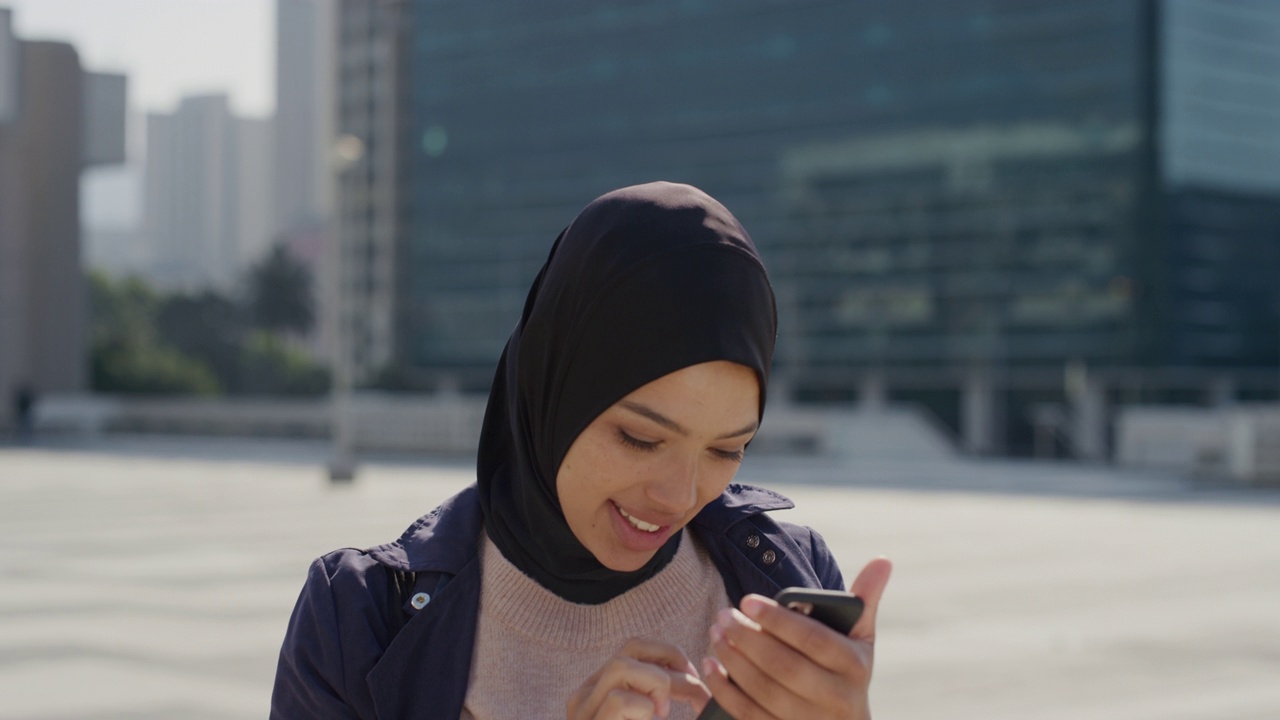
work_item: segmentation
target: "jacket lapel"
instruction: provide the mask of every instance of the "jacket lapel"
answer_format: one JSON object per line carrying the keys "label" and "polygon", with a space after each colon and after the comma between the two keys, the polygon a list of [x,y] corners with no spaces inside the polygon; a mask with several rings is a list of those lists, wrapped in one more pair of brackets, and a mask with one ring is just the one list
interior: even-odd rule
{"label": "jacket lapel", "polygon": [[412,718],[457,720],[461,713],[468,684],[475,634],[480,592],[480,562],[475,558],[430,599],[429,604],[410,618],[366,678],[378,718]]}

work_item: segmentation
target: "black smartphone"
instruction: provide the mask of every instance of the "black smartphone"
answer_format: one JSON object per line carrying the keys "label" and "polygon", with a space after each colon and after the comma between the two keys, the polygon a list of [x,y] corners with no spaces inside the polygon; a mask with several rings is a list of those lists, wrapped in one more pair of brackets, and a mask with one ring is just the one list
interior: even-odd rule
{"label": "black smartphone", "polygon": [[[847,635],[856,624],[864,609],[864,603],[860,597],[842,591],[793,587],[781,590],[774,598],[779,604],[818,620],[839,633]],[[716,701],[712,698],[696,720],[735,720],[732,716],[720,707]]]}

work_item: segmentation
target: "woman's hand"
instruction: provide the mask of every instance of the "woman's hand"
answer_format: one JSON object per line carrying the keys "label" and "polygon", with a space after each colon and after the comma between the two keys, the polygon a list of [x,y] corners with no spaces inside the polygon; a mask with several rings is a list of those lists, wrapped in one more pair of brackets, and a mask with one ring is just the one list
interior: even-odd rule
{"label": "woman's hand", "polygon": [[849,589],[866,603],[863,615],[847,637],[759,595],[749,595],[741,602],[741,610],[725,609],[711,630],[713,651],[717,659],[707,658],[703,664],[705,682],[721,707],[737,720],[817,720],[829,718],[864,720],[870,717],[868,690],[872,671],[876,610],[892,569],[889,561],[881,557],[867,564]]}
{"label": "woman's hand", "polygon": [[645,720],[668,717],[672,700],[691,704],[699,713],[710,697],[710,693],[698,677],[696,669],[683,652],[674,646],[656,641],[632,639],[599,670],[590,677],[569,699],[567,717],[571,720]]}

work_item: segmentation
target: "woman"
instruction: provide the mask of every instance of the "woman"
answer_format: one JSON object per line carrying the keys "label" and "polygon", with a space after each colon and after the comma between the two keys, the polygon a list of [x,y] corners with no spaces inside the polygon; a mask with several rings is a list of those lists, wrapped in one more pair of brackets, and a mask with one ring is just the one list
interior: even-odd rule
{"label": "woman", "polygon": [[871,561],[850,588],[868,603],[863,619],[847,638],[768,600],[779,588],[795,585],[843,589],[841,574],[823,540],[811,530],[771,519],[766,513],[792,504],[768,490],[729,484],[762,417],[776,327],[774,296],[753,243],[727,209],[694,187],[655,182],[612,192],[594,201],[561,233],[529,294],[523,314],[499,361],[479,445],[478,482],[416,522],[395,542],[364,551],[340,550],[315,561],[291,619],[280,660],[272,705],[273,718],[550,718],[590,719],[693,717],[711,697],[736,718],[866,718],[876,606],[890,571],[886,560]]}

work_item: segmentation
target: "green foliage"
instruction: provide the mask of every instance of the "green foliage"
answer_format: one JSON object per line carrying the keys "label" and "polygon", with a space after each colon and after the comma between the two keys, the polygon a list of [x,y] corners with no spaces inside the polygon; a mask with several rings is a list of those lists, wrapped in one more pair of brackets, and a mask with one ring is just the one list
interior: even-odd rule
{"label": "green foliage", "polygon": [[393,392],[416,392],[424,390],[413,382],[412,378],[397,364],[393,362],[385,365],[379,369],[361,386],[365,389],[378,390]]}
{"label": "green foliage", "polygon": [[89,278],[91,305],[91,382],[94,389],[102,392],[132,394],[184,394],[211,395],[220,392],[219,383],[209,368],[198,361],[159,343],[155,333],[155,319],[160,303],[159,298],[142,282],[133,278],[116,282],[95,271]]}
{"label": "green foliage", "polygon": [[329,375],[326,369],[316,365],[300,350],[291,346],[276,333],[264,330],[257,330],[250,333],[244,349],[244,361],[243,376],[246,384],[241,388],[244,392],[257,394],[312,395],[322,394],[327,391],[329,384]]}
{"label": "green foliage", "polygon": [[308,268],[296,261],[283,244],[277,244],[263,261],[250,271],[249,282],[249,307],[256,327],[281,332],[293,332],[304,334],[310,331],[314,323],[314,314],[312,298],[312,278]]}
{"label": "green foliage", "polygon": [[[304,314],[295,303],[288,312],[280,309],[287,303],[261,300],[278,294],[259,289],[258,299],[274,309],[264,315],[250,303],[240,303],[211,291],[194,294],[161,295],[136,278],[115,281],[95,271],[89,277],[92,318],[91,363],[93,388],[99,392],[135,394],[256,394],[313,395],[326,393],[329,383],[328,372],[282,336],[285,329],[299,330],[310,323],[309,284]],[[276,270],[258,272],[274,262],[269,258],[255,273],[255,282],[288,274]]]}
{"label": "green foliage", "polygon": [[92,355],[91,374],[93,388],[103,392],[126,394],[157,395],[179,394],[198,395],[214,395],[220,392],[218,381],[205,365],[171,349],[159,346],[119,346],[101,348],[95,347]]}
{"label": "green foliage", "polygon": [[240,305],[212,291],[205,291],[198,294],[174,294],[163,298],[156,316],[156,330],[164,342],[186,355],[199,359],[213,372],[224,388],[233,393],[239,393],[245,384],[242,371],[244,346],[251,329],[247,313]]}

